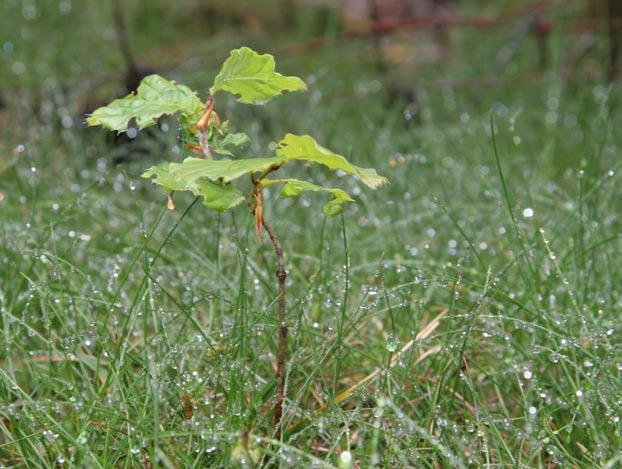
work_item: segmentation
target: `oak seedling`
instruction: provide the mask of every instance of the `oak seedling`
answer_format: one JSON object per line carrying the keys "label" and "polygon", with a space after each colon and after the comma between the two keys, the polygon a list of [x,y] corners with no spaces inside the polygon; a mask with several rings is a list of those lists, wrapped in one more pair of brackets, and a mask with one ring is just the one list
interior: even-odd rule
{"label": "oak seedling", "polygon": [[[282,93],[306,90],[304,81],[294,76],[285,76],[276,72],[274,58],[268,54],[259,54],[246,46],[232,51],[222,66],[211,87],[204,103],[195,91],[157,75],[149,75],[142,80],[136,92],[95,110],[86,120],[89,126],[103,126],[111,131],[126,132],[131,122],[139,130],[156,124],[163,115],[175,115],[180,125],[182,143],[194,154],[180,163],[166,162],[150,168],[142,175],[163,188],[167,195],[169,208],[176,208],[172,197],[174,192],[186,191],[202,198],[203,204],[213,210],[224,212],[246,202],[254,216],[256,234],[262,242],[264,229],[270,238],[277,260],[279,338],[278,342],[274,420],[276,437],[280,438],[285,390],[285,374],[287,327],[285,287],[287,274],[281,242],[264,215],[264,188],[275,185],[281,185],[280,196],[295,197],[309,191],[326,193],[331,197],[322,209],[327,216],[336,216],[354,199],[342,189],[324,186],[302,179],[268,177],[283,167],[300,161],[310,164],[316,164],[354,176],[371,189],[377,189],[388,181],[374,170],[353,165],[343,156],[321,146],[309,135],[286,134],[278,143],[273,156],[238,158],[234,156],[249,143],[249,138],[245,133],[231,131],[229,122],[221,120],[215,109],[215,96],[222,91],[235,95],[240,103],[261,106]],[[251,189],[245,192],[234,184],[241,177],[251,178]]]}

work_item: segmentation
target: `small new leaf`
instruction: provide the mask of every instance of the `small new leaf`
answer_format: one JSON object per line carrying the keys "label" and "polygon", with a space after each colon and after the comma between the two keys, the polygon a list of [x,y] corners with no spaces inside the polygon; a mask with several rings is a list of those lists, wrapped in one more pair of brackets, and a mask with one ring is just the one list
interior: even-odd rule
{"label": "small new leaf", "polygon": [[202,178],[206,178],[213,181],[229,182],[249,173],[263,172],[274,166],[278,167],[285,161],[274,157],[233,160],[220,160],[193,158],[186,158],[181,164],[171,164],[171,173],[177,178],[185,181],[192,182]]}
{"label": "small new leaf", "polygon": [[296,179],[265,179],[260,183],[265,187],[275,184],[280,183],[284,184],[281,191],[281,195],[285,197],[296,197],[307,191],[319,192],[320,191],[329,192],[333,197],[323,208],[324,213],[328,216],[334,216],[339,214],[347,203],[355,201],[344,191],[337,188],[327,188],[309,182]]}
{"label": "small new leaf", "polygon": [[351,164],[344,156],[335,153],[319,145],[313,138],[308,135],[299,136],[291,134],[287,134],[277,145],[276,156],[288,160],[301,160],[321,164],[333,170],[341,170],[348,174],[358,176],[364,184],[373,189],[377,189],[388,181],[386,178],[377,174],[376,170],[369,168],[361,168]]}
{"label": "small new leaf", "polygon": [[306,85],[300,78],[293,76],[285,76],[275,71],[275,61],[273,56],[268,54],[261,55],[246,46],[241,48],[231,51],[229,58],[225,61],[210,90],[210,94],[214,95],[218,91],[223,90],[238,96],[238,102],[258,105],[263,104],[286,91],[306,90]]}
{"label": "small new leaf", "polygon": [[207,180],[188,181],[178,177],[172,173],[171,169],[172,163],[163,163],[152,167],[141,176],[147,178],[153,178],[152,182],[163,187],[164,190],[169,194],[174,191],[188,191],[203,198],[204,205],[215,210],[222,212],[234,207],[241,203],[244,199],[243,194],[230,184],[223,184]]}
{"label": "small new leaf", "polygon": [[96,109],[87,119],[88,125],[95,126],[100,125],[113,131],[127,131],[130,120],[134,119],[139,130],[154,125],[161,116],[174,114],[180,112],[184,118],[195,120],[201,116],[203,105],[197,95],[190,88],[165,79],[158,75],[149,75],[143,79],[137,90],[136,94],[131,94],[123,98],[112,101],[109,105]]}

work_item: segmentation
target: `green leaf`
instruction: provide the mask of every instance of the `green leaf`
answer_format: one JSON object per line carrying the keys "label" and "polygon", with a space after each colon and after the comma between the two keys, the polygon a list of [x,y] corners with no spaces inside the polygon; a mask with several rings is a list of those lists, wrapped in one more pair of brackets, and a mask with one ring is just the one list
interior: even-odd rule
{"label": "green leaf", "polygon": [[123,98],[115,100],[107,106],[96,109],[87,119],[88,125],[93,126],[101,125],[111,130],[120,131],[126,131],[130,120],[134,119],[139,130],[155,124],[162,115],[171,115],[181,111],[183,117],[190,119],[199,119],[203,110],[203,105],[195,92],[183,85],[178,85],[157,75],[149,75],[143,79],[137,90],[136,94],[131,94]]}
{"label": "green leaf", "polygon": [[279,166],[285,161],[274,157],[233,160],[218,160],[194,158],[190,157],[185,159],[181,164],[171,164],[171,172],[177,178],[186,181],[195,181],[200,178],[205,178],[215,181],[229,182],[242,176],[249,173],[262,172],[273,166]]}
{"label": "green leaf", "polygon": [[163,187],[166,192],[170,193],[174,191],[183,191],[188,190],[188,184],[172,175],[170,169],[171,163],[163,163],[159,165],[153,166],[142,174],[142,178],[153,178],[152,182]]}
{"label": "green leaf", "polygon": [[201,180],[195,182],[194,189],[190,191],[195,195],[203,197],[203,204],[212,209],[222,212],[234,207],[238,205],[244,201],[244,195],[231,184],[222,184],[207,180]]}
{"label": "green leaf", "polygon": [[275,61],[273,56],[268,54],[261,55],[246,46],[232,51],[223,65],[210,90],[212,95],[221,90],[237,95],[239,102],[250,104],[263,104],[286,91],[306,90],[306,85],[300,78],[293,76],[284,76],[279,73],[275,72]]}
{"label": "green leaf", "polygon": [[333,170],[341,170],[348,174],[355,175],[359,177],[364,184],[373,189],[376,189],[387,182],[387,179],[377,174],[376,170],[369,168],[361,168],[351,164],[346,158],[327,149],[319,145],[313,138],[308,135],[299,136],[291,134],[287,134],[277,145],[276,155],[286,160],[301,160],[321,164]]}
{"label": "green leaf", "polygon": [[296,179],[264,179],[261,185],[265,187],[273,184],[280,183],[284,184],[281,191],[281,195],[285,197],[296,197],[300,195],[304,192],[310,191],[317,192],[322,191],[331,193],[333,197],[323,208],[324,213],[328,216],[334,216],[340,213],[343,209],[346,203],[355,201],[344,191],[337,188],[328,188],[314,184],[309,182]]}
{"label": "green leaf", "polygon": [[233,154],[230,148],[238,149],[242,148],[248,145],[250,141],[249,136],[245,133],[227,133],[225,136],[217,140],[212,147],[215,152],[219,154],[232,156]]}
{"label": "green leaf", "polygon": [[207,180],[193,181],[189,182],[178,177],[172,173],[171,169],[172,163],[163,163],[152,167],[141,176],[149,179],[153,177],[152,182],[163,187],[165,191],[169,194],[174,191],[188,191],[197,196],[203,197],[203,203],[208,207],[218,211],[225,211],[238,205],[244,200],[243,194],[230,184],[223,184]]}

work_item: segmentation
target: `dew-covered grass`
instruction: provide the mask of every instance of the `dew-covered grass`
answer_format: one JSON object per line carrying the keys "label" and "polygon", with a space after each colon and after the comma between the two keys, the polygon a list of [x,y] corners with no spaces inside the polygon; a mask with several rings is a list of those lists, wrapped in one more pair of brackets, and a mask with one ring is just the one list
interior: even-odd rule
{"label": "dew-covered grass", "polygon": [[[528,83],[514,79],[534,64],[529,42],[508,67],[495,71],[492,59],[506,37],[500,32],[457,31],[451,60],[393,74],[369,60],[371,43],[356,40],[302,54],[282,53],[281,70],[305,77],[311,92],[281,98],[264,109],[246,109],[225,98],[219,102],[255,140],[248,154],[260,155],[286,131],[313,134],[321,143],[389,177],[391,185],[375,193],[344,177],[336,182],[356,196],[357,203],[337,218],[324,218],[321,196],[282,200],[268,193],[266,215],[283,242],[289,275],[287,396],[282,440],[275,441],[272,414],[277,331],[275,261],[270,245],[257,241],[247,207],[219,216],[188,197],[176,196],[177,210],[166,210],[164,196],[138,174],[155,161],[181,158],[173,120],[128,142],[107,140],[102,131],[82,127],[83,113],[119,92],[115,84],[119,63],[101,5],[79,11],[76,3],[7,1],[3,17],[0,140],[0,467],[221,467],[242,466],[321,467],[618,467],[622,452],[622,267],[620,86],[561,73],[564,52],[573,39],[561,34],[552,36],[550,69]],[[179,64],[160,73],[206,90],[221,56],[240,41],[225,31],[201,43],[190,11],[156,4],[136,22],[135,41],[145,47],[144,57],[155,65]],[[279,49],[264,34],[251,30],[246,42],[260,50]],[[158,19],[165,13],[173,16],[161,34],[173,44],[157,43]],[[495,78],[494,85],[464,86],[460,79]],[[333,177],[315,168],[300,169],[320,181]]]}

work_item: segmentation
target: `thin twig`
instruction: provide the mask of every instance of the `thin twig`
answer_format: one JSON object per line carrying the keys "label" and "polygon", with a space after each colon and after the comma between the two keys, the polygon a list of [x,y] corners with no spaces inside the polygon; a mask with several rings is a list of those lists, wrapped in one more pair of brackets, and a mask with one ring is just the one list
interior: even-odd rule
{"label": "thin twig", "polygon": [[285,287],[287,274],[285,269],[283,251],[278,237],[265,219],[262,219],[262,223],[272,242],[277,259],[277,269],[276,274],[278,281],[278,309],[279,331],[277,358],[276,383],[276,393],[274,423],[276,430],[275,439],[279,440],[281,436],[281,424],[285,391],[285,374],[286,352],[286,341],[288,329],[286,322],[286,310]]}

